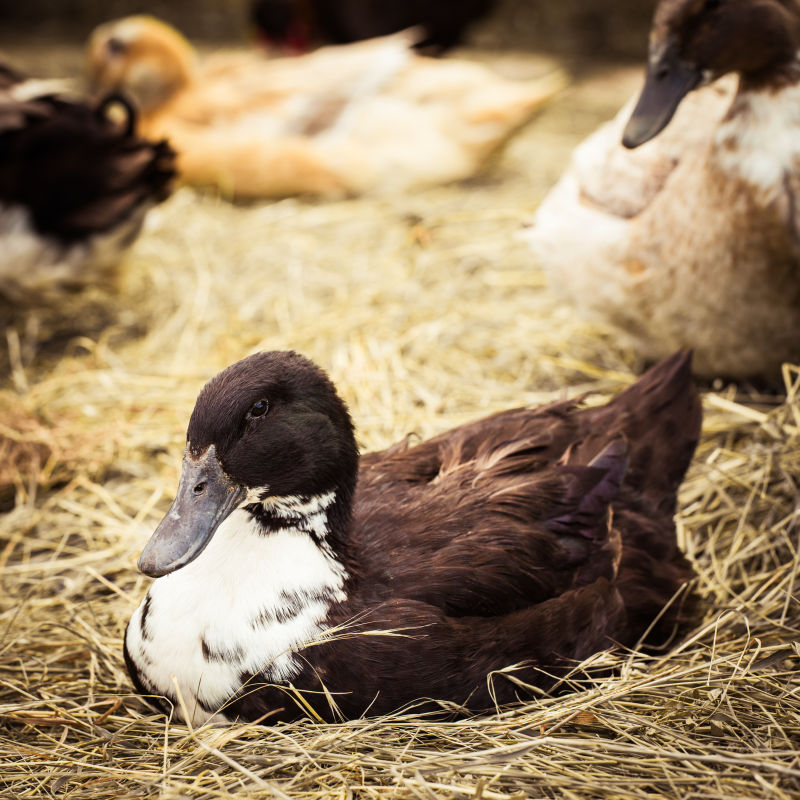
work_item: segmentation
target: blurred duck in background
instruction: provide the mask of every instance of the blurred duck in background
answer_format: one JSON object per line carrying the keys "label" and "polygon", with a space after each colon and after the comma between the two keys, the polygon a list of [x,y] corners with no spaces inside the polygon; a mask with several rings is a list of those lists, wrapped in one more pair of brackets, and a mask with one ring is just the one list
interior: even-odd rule
{"label": "blurred duck in background", "polygon": [[440,54],[461,43],[467,29],[490,11],[495,4],[494,0],[255,0],[251,5],[251,18],[267,46],[289,53],[305,52],[315,43],[343,44],[385,35],[418,26],[425,32],[414,47],[431,55]]}
{"label": "blurred duck in background", "polygon": [[565,175],[542,203],[527,234],[540,263],[550,272],[552,286],[566,293],[580,308],[625,330],[644,358],[653,359],[680,346],[694,347],[696,372],[706,376],[778,379],[781,362],[800,357],[800,60],[800,4],[794,0],[660,0],[653,21],[646,78],[640,97],[578,147]]}
{"label": "blurred duck in background", "polygon": [[454,181],[472,176],[493,152],[564,82],[557,71],[533,81],[509,81],[472,62],[429,59],[413,53],[409,33],[321,49],[303,57],[266,59],[255,54],[219,54],[199,63],[193,48],[177,31],[152,17],[136,16],[104,24],[91,35],[88,52],[90,76],[97,89],[129,92],[141,107],[140,134],[152,137],[166,137],[178,152],[179,169],[186,183],[215,186],[223,194],[240,197],[274,197],[302,194],[341,196],[373,191],[390,192]]}
{"label": "blurred duck in background", "polygon": [[95,106],[60,94],[65,82],[29,79],[0,63],[0,297],[15,303],[34,304],[55,302],[62,292],[83,287],[107,274],[138,235],[147,210],[167,197],[174,173],[172,150],[163,142],[146,141],[133,133],[135,114],[129,103],[122,97],[109,96]]}

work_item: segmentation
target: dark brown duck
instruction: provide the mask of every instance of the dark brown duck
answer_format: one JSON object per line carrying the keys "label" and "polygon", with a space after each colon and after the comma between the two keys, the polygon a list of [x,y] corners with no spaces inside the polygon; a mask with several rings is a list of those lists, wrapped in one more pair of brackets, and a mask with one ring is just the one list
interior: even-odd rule
{"label": "dark brown duck", "polygon": [[[52,90],[57,81],[29,80],[0,62],[0,296],[15,302],[35,303],[56,301],[62,292],[84,286],[101,278],[139,234],[147,210],[168,196],[175,173],[174,153],[165,142],[152,142],[134,135],[135,111],[123,96],[109,96],[97,104],[61,96]],[[111,112],[112,106],[119,111],[120,121]]]}
{"label": "dark brown duck", "polygon": [[251,18],[267,45],[279,46],[291,52],[303,51],[317,41],[341,44],[382,36],[413,27],[419,27],[421,37],[416,47],[430,54],[442,54],[460,43],[471,26],[481,18],[487,15],[495,4],[493,0],[375,0],[254,0],[251,4]]}
{"label": "dark brown duck", "polygon": [[[294,352],[258,353],[227,368],[203,387],[189,424],[182,476],[175,501],[142,553],[139,568],[156,579],[129,623],[125,638],[125,658],[136,688],[163,709],[197,723],[209,719],[290,719],[301,715],[306,702],[324,719],[390,712],[423,696],[479,711],[526,696],[518,681],[546,689],[573,663],[614,644],[635,645],[657,618],[650,640],[665,641],[680,621],[681,602],[668,604],[692,574],[677,546],[673,519],[677,491],[700,435],[701,407],[690,374],[690,356],[679,353],[659,364],[606,406],[587,408],[575,401],[498,413],[411,447],[406,442],[359,459],[349,414],[325,372]],[[516,664],[513,673],[486,675]]]}

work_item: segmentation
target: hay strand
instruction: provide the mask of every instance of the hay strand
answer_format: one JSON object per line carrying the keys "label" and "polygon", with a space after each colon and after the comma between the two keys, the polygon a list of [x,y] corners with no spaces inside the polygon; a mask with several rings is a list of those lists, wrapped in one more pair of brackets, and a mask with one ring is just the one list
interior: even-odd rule
{"label": "hay strand", "polygon": [[303,720],[293,724],[187,728],[152,712],[132,691],[120,654],[124,625],[148,582],[135,572],[135,558],[175,490],[187,416],[205,378],[255,348],[295,348],[328,368],[352,408],[363,450],[386,445],[412,431],[424,436],[494,410],[594,389],[599,401],[632,380],[635,363],[608,332],[588,325],[554,300],[515,234],[579,137],[622,102],[634,78],[611,72],[578,84],[514,141],[493,171],[477,181],[400,198],[321,204],[296,200],[238,207],[184,189],[153,214],[114,286],[96,286],[57,309],[9,312],[5,324],[7,378],[0,390],[0,478],[8,511],[0,520],[0,798],[304,798],[605,798],[795,798],[800,796],[800,612],[798,608],[798,477],[800,473],[800,369],[787,367],[785,396],[747,398],[724,386],[705,393],[705,432],[680,498],[679,537],[694,564],[704,612],[696,628],[662,654],[603,653],[574,668],[560,697],[537,694],[524,706],[457,721],[435,721],[415,712],[332,725]]}

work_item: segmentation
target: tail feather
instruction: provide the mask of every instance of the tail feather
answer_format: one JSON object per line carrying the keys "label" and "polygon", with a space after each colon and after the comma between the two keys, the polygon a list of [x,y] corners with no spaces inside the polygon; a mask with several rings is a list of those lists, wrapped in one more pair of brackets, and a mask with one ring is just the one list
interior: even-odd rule
{"label": "tail feather", "polygon": [[617,584],[627,609],[631,634],[637,639],[652,625],[647,642],[658,647],[669,641],[675,631],[693,619],[695,599],[684,587],[693,574],[691,566],[677,545],[673,520],[677,491],[692,458],[700,433],[703,409],[691,374],[691,352],[680,351],[656,365],[609,405],[623,406],[622,424],[631,444],[628,472],[620,492],[621,505],[615,511],[614,527],[619,530],[623,544]]}
{"label": "tail feather", "polygon": [[[692,377],[690,351],[679,351],[655,366],[606,406],[586,411],[585,427],[589,433],[579,449],[584,455],[599,450],[598,438],[607,443],[612,438],[623,437],[629,444],[628,465],[623,488],[648,496],[666,509],[673,509],[674,496],[690,464],[700,433],[702,418],[701,402]],[[576,461],[582,453],[576,452]]]}

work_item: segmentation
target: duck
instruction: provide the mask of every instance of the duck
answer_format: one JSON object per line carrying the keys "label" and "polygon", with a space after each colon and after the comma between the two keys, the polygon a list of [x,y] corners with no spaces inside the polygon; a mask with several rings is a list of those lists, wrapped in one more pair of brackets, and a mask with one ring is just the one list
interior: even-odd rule
{"label": "duck", "polygon": [[425,58],[412,52],[413,31],[351,44],[322,48],[304,56],[269,59],[254,53],[218,53],[201,62],[189,42],[177,30],[150,16],[133,16],[101,25],[92,34],[88,48],[89,74],[93,86],[102,91],[124,91],[136,99],[140,110],[139,127],[141,135],[168,139],[178,153],[179,170],[185,183],[209,187],[232,198],[282,197],[296,195],[331,197],[355,196],[367,192],[392,193],[465,179],[476,173],[518,127],[563,85],[563,76],[558,70],[531,81],[506,80],[476,62]]}
{"label": "duck", "polygon": [[250,6],[250,17],[267,46],[276,47],[292,54],[307,51],[314,40],[343,44],[371,38],[419,26],[425,32],[413,47],[429,54],[441,55],[462,42],[469,27],[489,13],[495,4],[494,0],[469,0],[458,2],[451,0],[395,0],[366,4],[357,0],[254,0]]}
{"label": "duck", "polygon": [[136,114],[130,102],[123,96],[110,94],[95,102],[72,96],[59,79],[33,79],[0,62],[0,296],[6,303],[23,305],[56,304],[66,293],[77,291],[108,276],[138,235],[149,210],[169,196],[175,174],[174,154],[165,141],[149,141],[134,133]]}
{"label": "duck", "polygon": [[326,372],[294,351],[258,352],[226,368],[204,385],[190,418],[180,480],[173,504],[141,552],[139,570],[155,579],[131,617],[124,636],[124,658],[135,688],[159,710],[195,725],[238,720],[280,722],[305,715],[331,722],[411,708],[467,714],[522,700],[534,686],[548,690],[577,662],[612,646],[632,647],[645,637],[662,647],[691,617],[691,566],[677,545],[674,522],[676,491],[692,458],[701,426],[701,406],[692,378],[690,353],[674,353],[605,405],[589,406],[581,399],[503,411],[414,444],[407,439],[384,450],[359,456],[351,416]]}
{"label": "duck", "polygon": [[659,0],[653,19],[645,81],[639,96],[578,146],[563,177],[543,200],[524,235],[532,246],[537,262],[548,273],[551,286],[584,313],[616,329],[644,362],[653,361],[682,346],[694,349],[694,371],[703,378],[778,383],[782,364],[800,357],[800,204],[800,5],[790,0]]}

